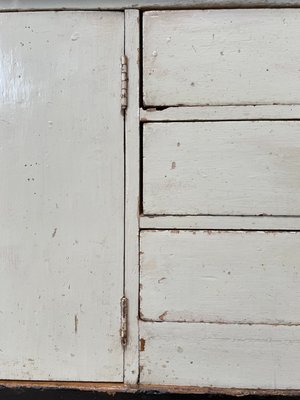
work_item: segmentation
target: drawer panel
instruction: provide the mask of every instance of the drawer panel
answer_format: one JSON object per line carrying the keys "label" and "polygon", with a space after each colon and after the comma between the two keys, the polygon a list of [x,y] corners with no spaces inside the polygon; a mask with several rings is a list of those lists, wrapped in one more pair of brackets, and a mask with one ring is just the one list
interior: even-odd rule
{"label": "drawer panel", "polygon": [[277,324],[299,324],[300,280],[299,270],[300,256],[300,232],[224,231],[169,231],[143,231],[141,235],[140,300],[141,313],[143,320],[158,321],[176,321],[199,322]]}
{"label": "drawer panel", "polygon": [[143,210],[145,215],[258,215],[295,216],[300,214],[300,121],[227,121],[225,122],[150,123],[144,125],[143,164]]}
{"label": "drawer panel", "polygon": [[300,326],[240,325],[206,324],[172,323],[153,323],[147,322],[140,324],[140,334],[144,344],[140,356],[141,371],[140,384],[187,385],[204,387],[270,389],[300,389]]}
{"label": "drawer panel", "polygon": [[152,11],[144,13],[143,69],[144,73],[144,106],[207,105],[285,104],[300,104],[300,81],[299,76],[300,54],[299,50],[300,30],[300,9],[228,9],[223,10]]}

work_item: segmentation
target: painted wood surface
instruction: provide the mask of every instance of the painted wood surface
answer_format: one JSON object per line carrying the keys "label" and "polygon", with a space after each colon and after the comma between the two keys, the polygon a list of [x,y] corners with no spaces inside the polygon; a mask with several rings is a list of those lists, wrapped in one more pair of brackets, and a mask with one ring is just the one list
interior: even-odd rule
{"label": "painted wood surface", "polygon": [[284,230],[300,230],[300,217],[281,217],[259,216],[254,217],[242,216],[195,216],[184,215],[180,216],[141,216],[140,221],[140,229],[187,229],[226,230],[269,230],[273,231]]}
{"label": "painted wood surface", "polygon": [[141,384],[176,384],[223,388],[300,389],[300,326],[240,325],[174,323],[157,323],[143,322],[141,326],[141,336],[142,350],[140,354],[141,362],[141,371],[140,378]]}
{"label": "painted wood surface", "polygon": [[132,9],[148,9],[183,8],[208,8],[239,7],[243,8],[252,7],[300,7],[300,0],[134,0],[136,1],[128,0],[48,0],[43,0],[43,3],[39,0],[1,0],[0,6],[0,10],[12,11],[25,10],[49,10],[53,9],[62,10],[81,10],[85,9],[94,10],[117,10]]}
{"label": "painted wood surface", "polygon": [[124,50],[124,13],[80,12],[36,12],[32,13],[0,13],[1,69],[1,97],[0,101],[1,127],[0,188],[1,192],[0,213],[0,276],[0,378],[5,379],[123,381],[123,352],[119,340],[120,317],[120,298],[123,292],[123,241],[124,195],[123,117],[120,112],[120,57]]}
{"label": "painted wood surface", "polygon": [[296,324],[300,324],[299,309],[300,293],[299,289],[300,283],[299,269],[300,255],[300,232],[254,232],[232,231],[176,231],[143,231],[141,235],[140,300],[141,315],[144,320],[163,321],[210,322],[231,323]]}
{"label": "painted wood surface", "polygon": [[289,120],[300,119],[300,105],[251,105],[247,106],[210,106],[178,107],[169,107],[162,109],[153,108],[143,109],[140,110],[140,118],[142,122],[179,121],[209,121],[232,120]]}
{"label": "painted wood surface", "polygon": [[144,17],[143,69],[144,73],[144,105],[149,106],[160,105],[164,106],[179,105],[229,105],[252,104],[300,104],[300,86],[299,73],[300,55],[298,48],[300,37],[300,10],[294,9],[244,9],[230,10],[155,11],[145,12]]}
{"label": "painted wood surface", "polygon": [[240,121],[228,122],[149,123],[144,125],[143,164],[143,206],[144,214],[156,214],[193,215],[200,214],[231,215],[262,215],[295,216],[300,214],[300,121]]}
{"label": "painted wood surface", "polygon": [[128,61],[128,87],[129,99],[125,117],[125,158],[125,181],[126,185],[125,202],[125,294],[128,299],[129,304],[128,313],[128,341],[124,355],[124,382],[131,385],[137,383],[139,372],[138,324],[139,260],[139,225],[140,189],[139,185],[140,173],[140,147],[139,112],[139,37],[140,22],[139,12],[136,10],[125,10],[125,51]]}

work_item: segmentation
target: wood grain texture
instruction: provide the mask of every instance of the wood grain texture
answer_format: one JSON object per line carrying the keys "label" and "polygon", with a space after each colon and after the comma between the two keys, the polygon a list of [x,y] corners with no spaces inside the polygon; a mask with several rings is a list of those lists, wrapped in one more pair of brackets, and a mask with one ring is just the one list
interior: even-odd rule
{"label": "wood grain texture", "polygon": [[300,293],[298,289],[300,282],[298,267],[300,256],[300,232],[253,232],[231,231],[142,231],[141,236],[140,301],[141,315],[144,320],[163,321],[210,322],[227,323],[293,324],[300,324],[299,310]]}
{"label": "wood grain texture", "polygon": [[139,369],[138,332],[138,303],[139,299],[138,295],[139,287],[139,221],[140,193],[139,182],[140,176],[139,172],[140,168],[139,107],[139,14],[137,10],[127,10],[125,13],[125,50],[128,60],[128,68],[129,72],[128,81],[128,85],[129,100],[125,120],[125,147],[126,151],[125,156],[125,181],[126,187],[125,210],[125,294],[129,301],[128,318],[128,343],[125,350],[124,369],[124,382],[127,384],[136,384],[138,380]]}
{"label": "wood grain texture", "polygon": [[166,214],[181,215],[211,214],[216,215],[259,215],[296,216],[300,214],[300,121],[266,121],[226,122],[150,123],[144,125],[143,164],[143,214],[156,215]]}
{"label": "wood grain texture", "polygon": [[33,13],[0,13],[1,61],[1,127],[0,188],[1,192],[0,213],[0,276],[0,350],[0,379],[123,381],[123,353],[119,339],[120,317],[120,298],[123,292],[124,161],[123,148],[123,117],[120,112],[120,57],[124,50],[124,13],[80,12],[37,12]]}
{"label": "wood grain texture", "polygon": [[300,373],[299,368],[300,360],[300,327],[256,325],[225,325],[215,324],[159,323],[141,322],[140,333],[145,342],[145,347],[141,355],[141,384],[153,384],[170,385],[175,384],[201,386],[216,388],[279,389],[300,389]]}
{"label": "wood grain texture", "polygon": [[168,107],[162,110],[154,108],[142,109],[140,111],[140,118],[142,122],[179,121],[205,121],[238,120],[294,120],[300,119],[300,105],[251,105],[247,106],[205,106],[183,107]]}
{"label": "wood grain texture", "polygon": [[278,104],[300,104],[300,86],[299,73],[300,55],[298,49],[300,37],[300,10],[293,9],[245,9],[228,10],[152,11],[144,13],[143,69],[144,73],[144,106],[207,105]]}

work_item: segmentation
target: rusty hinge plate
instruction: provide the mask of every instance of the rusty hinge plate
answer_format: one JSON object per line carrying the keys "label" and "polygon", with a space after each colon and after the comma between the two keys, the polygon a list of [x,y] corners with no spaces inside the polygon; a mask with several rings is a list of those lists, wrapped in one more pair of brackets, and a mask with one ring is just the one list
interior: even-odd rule
{"label": "rusty hinge plate", "polygon": [[124,348],[125,348],[127,344],[128,334],[128,323],[127,319],[128,313],[128,300],[124,295],[121,299],[121,304],[120,302],[121,308],[121,324],[120,333],[121,343],[123,347]]}
{"label": "rusty hinge plate", "polygon": [[125,54],[121,58],[121,109],[124,110],[127,108],[128,102],[128,60]]}

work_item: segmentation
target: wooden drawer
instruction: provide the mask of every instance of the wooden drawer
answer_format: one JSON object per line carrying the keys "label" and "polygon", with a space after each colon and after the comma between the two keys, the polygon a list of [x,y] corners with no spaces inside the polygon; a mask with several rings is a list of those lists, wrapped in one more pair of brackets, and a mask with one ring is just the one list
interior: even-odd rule
{"label": "wooden drawer", "polygon": [[143,210],[146,215],[257,215],[295,216],[300,214],[300,121],[228,121],[226,122],[149,123],[144,125],[143,162]]}
{"label": "wooden drawer", "polygon": [[140,324],[140,330],[143,346],[140,356],[140,384],[149,384],[182,385],[203,387],[218,388],[287,389],[300,389],[300,326],[248,325],[174,323],[169,322],[159,323],[145,322]]}
{"label": "wooden drawer", "polygon": [[142,319],[151,321],[237,323],[278,324],[300,324],[299,305],[300,295],[299,291],[300,281],[299,271],[300,249],[300,232],[226,231],[166,231],[143,231],[141,235],[140,304]]}
{"label": "wooden drawer", "polygon": [[300,36],[300,9],[228,9],[226,10],[154,11],[144,13],[143,70],[143,98],[145,106],[208,105],[286,104],[300,104],[300,74],[299,70],[300,60],[299,44]]}

